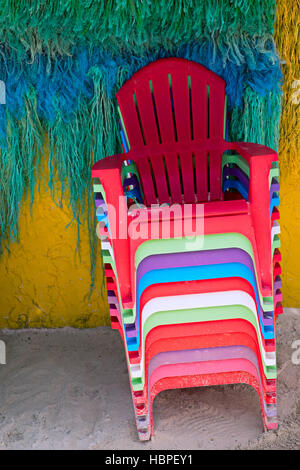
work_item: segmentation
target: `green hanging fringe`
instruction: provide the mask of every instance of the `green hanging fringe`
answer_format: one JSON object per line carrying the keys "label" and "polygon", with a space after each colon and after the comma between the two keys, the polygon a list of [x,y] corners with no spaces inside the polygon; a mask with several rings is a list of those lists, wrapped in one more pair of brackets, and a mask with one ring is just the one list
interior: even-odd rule
{"label": "green hanging fringe", "polygon": [[[278,148],[279,136],[279,124],[281,108],[281,95],[270,92],[266,97],[260,97],[249,87],[247,87],[244,94],[244,103],[243,107],[234,107],[230,116],[230,141],[242,141],[247,142],[260,143],[276,149]],[[272,116],[272,122],[269,121]]]}

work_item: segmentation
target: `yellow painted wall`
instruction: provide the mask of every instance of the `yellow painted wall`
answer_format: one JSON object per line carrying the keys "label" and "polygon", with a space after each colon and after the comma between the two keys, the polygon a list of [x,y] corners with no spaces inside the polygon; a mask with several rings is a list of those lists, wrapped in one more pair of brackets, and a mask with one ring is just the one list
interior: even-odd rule
{"label": "yellow painted wall", "polygon": [[[65,228],[73,216],[68,208],[60,209],[52,200],[49,193],[44,190],[36,196],[33,208],[33,217],[31,218],[29,204],[25,203],[22,207],[22,213],[20,223],[20,243],[11,244],[11,254],[5,253],[1,259],[0,272],[1,297],[0,302],[0,328],[49,327],[71,326],[76,327],[92,327],[109,324],[109,314],[105,296],[101,297],[102,273],[100,262],[97,267],[96,287],[90,299],[88,297],[90,278],[89,251],[87,229],[82,228],[81,251],[81,262],[74,254],[77,238],[76,225]],[[296,173],[281,177],[281,230],[283,281],[284,306],[300,306],[300,245],[299,241],[300,229],[300,180]]]}

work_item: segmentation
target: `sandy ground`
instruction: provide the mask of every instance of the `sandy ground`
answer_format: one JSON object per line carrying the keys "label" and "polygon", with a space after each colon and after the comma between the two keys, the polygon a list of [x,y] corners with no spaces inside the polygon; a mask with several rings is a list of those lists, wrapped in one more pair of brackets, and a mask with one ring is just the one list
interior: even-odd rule
{"label": "sandy ground", "polygon": [[219,449],[249,448],[254,449],[300,449],[300,366],[291,362],[293,340],[300,340],[300,310],[285,308],[285,313],[278,319],[277,327],[278,369],[278,404],[279,430],[263,433],[258,398],[255,391],[246,385],[233,385],[214,387],[164,391],[154,401],[155,435],[150,443],[138,442],[122,342],[117,332],[107,327],[85,330],[72,329],[0,331],[0,338],[7,343],[7,365],[0,365],[0,449]]}

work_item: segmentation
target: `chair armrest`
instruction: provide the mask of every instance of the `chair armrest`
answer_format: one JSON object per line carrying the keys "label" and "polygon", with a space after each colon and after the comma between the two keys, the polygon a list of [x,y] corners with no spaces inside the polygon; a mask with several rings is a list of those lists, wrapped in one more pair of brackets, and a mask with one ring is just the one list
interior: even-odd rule
{"label": "chair armrest", "polygon": [[111,234],[112,238],[119,238],[119,221],[121,217],[125,217],[123,213],[121,214],[120,210],[123,209],[124,203],[121,199],[124,199],[124,192],[121,177],[121,170],[124,157],[124,154],[119,154],[102,159],[94,164],[91,171],[92,177],[98,177],[105,193],[105,198]]}
{"label": "chair armrest", "polygon": [[278,160],[278,155],[276,151],[266,146],[253,143],[236,142],[232,143],[226,143],[226,150],[235,150],[249,163],[249,202],[257,204],[261,206],[265,204],[269,201],[269,175],[272,163]]}

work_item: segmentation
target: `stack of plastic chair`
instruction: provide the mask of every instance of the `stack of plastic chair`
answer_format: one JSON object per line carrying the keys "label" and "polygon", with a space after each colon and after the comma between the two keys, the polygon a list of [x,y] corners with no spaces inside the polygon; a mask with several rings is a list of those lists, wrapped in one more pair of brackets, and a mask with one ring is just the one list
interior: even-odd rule
{"label": "stack of plastic chair", "polygon": [[156,394],[165,389],[238,383],[251,384],[258,393],[264,427],[269,430],[277,426],[276,389],[275,322],[278,314],[282,313],[281,292],[278,212],[279,173],[276,152],[264,146],[251,143],[234,143],[226,141],[226,110],[225,81],[199,64],[182,59],[169,58],[154,62],[137,72],[117,93],[122,128],[121,133],[124,153],[105,158],[94,165],[92,171],[98,222],[97,231],[101,244],[112,327],[118,329],[124,342],[138,433],[141,440],[149,440],[153,431],[152,404]]}

